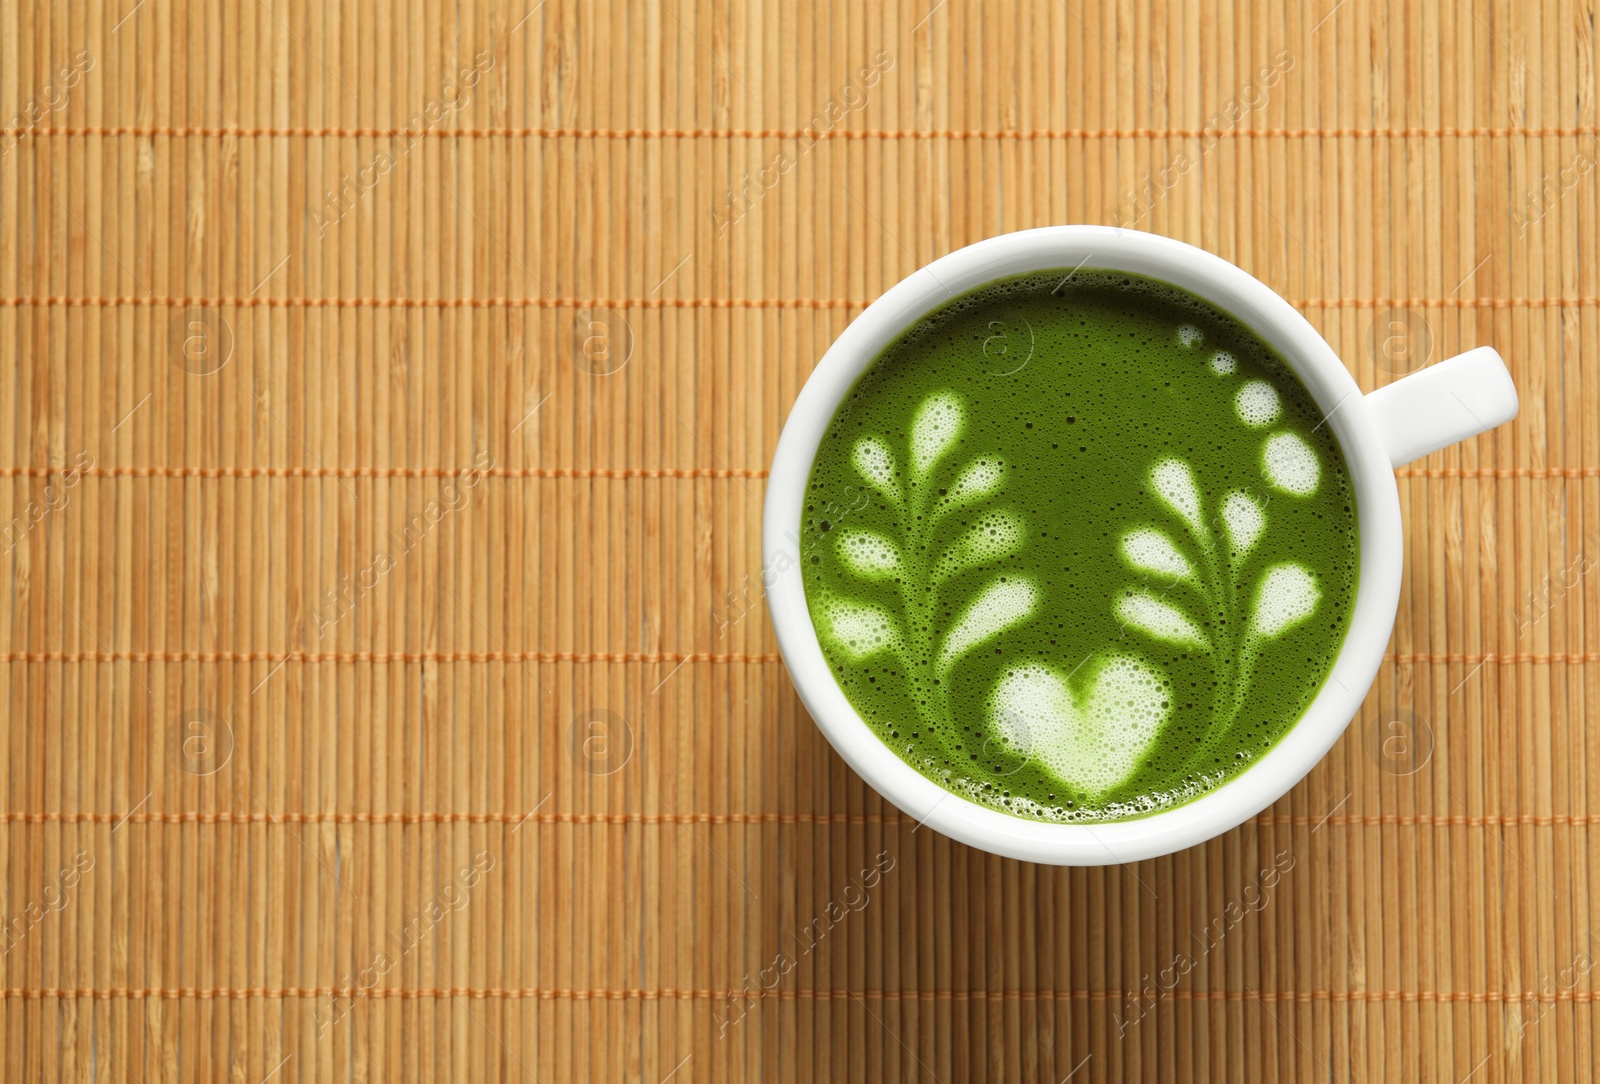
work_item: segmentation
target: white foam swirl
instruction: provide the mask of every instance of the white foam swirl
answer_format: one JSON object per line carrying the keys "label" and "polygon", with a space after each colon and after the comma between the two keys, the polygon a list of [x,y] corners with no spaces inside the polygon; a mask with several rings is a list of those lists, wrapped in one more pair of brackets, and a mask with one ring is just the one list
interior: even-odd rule
{"label": "white foam swirl", "polygon": [[1006,743],[1044,765],[1050,773],[1075,790],[1094,798],[1125,782],[1140,765],[1168,713],[1169,693],[1159,673],[1135,657],[1117,654],[1099,663],[1082,698],[1074,695],[1066,680],[1051,668],[1030,663],[1008,672],[990,696],[990,722]]}
{"label": "white foam swirl", "polygon": [[938,660],[938,669],[943,672],[967,651],[1031,615],[1037,605],[1038,593],[1032,582],[1025,578],[996,579],[973,600],[947,635]]}
{"label": "white foam swirl", "polygon": [[899,492],[895,476],[896,468],[893,454],[879,439],[868,437],[858,441],[853,450],[853,464],[864,479],[893,503],[899,503]]}
{"label": "white foam swirl", "polygon": [[1017,550],[1022,542],[1023,524],[1020,518],[1006,510],[996,510],[981,516],[965,530],[939,559],[935,567],[933,577],[935,583],[941,583],[953,576],[979,565],[997,560]]}
{"label": "white foam swirl", "polygon": [[1141,528],[1129,532],[1121,538],[1121,551],[1124,558],[1134,569],[1172,580],[1190,579],[1194,571],[1191,565],[1165,533],[1153,528]]}
{"label": "white foam swirl", "polygon": [[1252,380],[1243,385],[1235,395],[1235,408],[1243,424],[1255,429],[1274,423],[1281,414],[1281,404],[1278,394],[1271,384],[1263,380]]}
{"label": "white foam swirl", "polygon": [[961,473],[950,488],[945,500],[945,510],[953,510],[994,493],[1000,489],[1004,480],[1003,464],[998,459],[981,459],[973,462]]}
{"label": "white foam swirl", "polygon": [[870,604],[840,600],[831,602],[823,609],[829,626],[827,632],[836,648],[853,660],[864,659],[899,643],[893,620],[884,610]]}
{"label": "white foam swirl", "polygon": [[1315,609],[1320,598],[1320,590],[1312,573],[1299,564],[1290,562],[1277,565],[1268,570],[1261,581],[1256,594],[1249,630],[1253,635],[1270,639],[1307,619]]}
{"label": "white foam swirl", "polygon": [[1149,482],[1157,496],[1184,520],[1192,530],[1204,537],[1204,527],[1200,511],[1200,496],[1191,469],[1184,461],[1174,458],[1167,458],[1157,463],[1152,469]]}
{"label": "white foam swirl", "polygon": [[924,476],[957,439],[963,426],[963,413],[960,401],[952,392],[941,392],[933,394],[921,404],[913,420],[910,441],[912,467],[919,477]]}
{"label": "white foam swirl", "polygon": [[1222,504],[1222,516],[1228,539],[1236,557],[1241,558],[1247,554],[1266,525],[1264,510],[1256,501],[1243,491],[1228,494]]}
{"label": "white foam swirl", "polygon": [[1119,598],[1114,612],[1120,621],[1154,638],[1179,646],[1191,646],[1203,649],[1209,648],[1209,641],[1181,610],[1146,592],[1139,592]]}
{"label": "white foam swirl", "polygon": [[856,574],[869,579],[884,579],[900,570],[900,556],[896,544],[886,536],[870,530],[858,529],[842,532],[837,544],[839,558],[844,565]]}
{"label": "white foam swirl", "polygon": [[1320,466],[1316,454],[1304,440],[1294,433],[1282,432],[1270,436],[1263,446],[1262,469],[1269,482],[1280,490],[1299,496],[1309,496],[1317,490],[1320,478]]}

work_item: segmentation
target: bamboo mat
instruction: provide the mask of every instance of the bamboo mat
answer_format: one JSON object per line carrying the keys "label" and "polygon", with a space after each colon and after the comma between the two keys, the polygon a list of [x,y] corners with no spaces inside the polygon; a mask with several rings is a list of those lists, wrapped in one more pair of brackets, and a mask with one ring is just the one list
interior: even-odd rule
{"label": "bamboo mat", "polygon": [[[1580,1080],[1594,1072],[1600,803],[1586,781],[1599,768],[1600,590],[1600,265],[1593,0],[1239,3],[878,1],[750,5],[704,0],[324,4],[321,0],[21,0],[0,9],[0,563],[11,601],[0,625],[0,1060],[6,1080],[1064,1081]],[[940,838],[870,793],[810,724],[776,656],[759,580],[762,481],[785,414],[816,358],[864,304],[928,259],[1003,230],[1112,220],[1185,239],[1236,261],[1300,306],[1370,391],[1420,363],[1487,342],[1503,351],[1523,396],[1518,422],[1400,472],[1409,551],[1391,656],[1349,733],[1310,777],[1254,822],[1187,853],[1122,868],[1064,871],[997,859]]]}

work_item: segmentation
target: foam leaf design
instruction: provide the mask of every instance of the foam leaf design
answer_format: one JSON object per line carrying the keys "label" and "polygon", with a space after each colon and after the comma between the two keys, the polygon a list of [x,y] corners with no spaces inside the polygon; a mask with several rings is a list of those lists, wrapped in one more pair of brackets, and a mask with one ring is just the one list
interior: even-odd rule
{"label": "foam leaf design", "polygon": [[1222,506],[1222,518],[1229,543],[1237,558],[1242,558],[1250,551],[1265,526],[1265,516],[1263,508],[1247,494],[1236,490],[1225,497]]}
{"label": "foam leaf design", "polygon": [[1121,553],[1130,566],[1137,570],[1168,580],[1177,581],[1192,578],[1194,567],[1165,533],[1153,528],[1143,528],[1128,532],[1121,538]]}
{"label": "foam leaf design", "polygon": [[833,603],[825,612],[828,625],[827,634],[835,647],[854,661],[865,659],[898,645],[899,636],[893,620],[885,610],[871,604],[846,600]]}
{"label": "foam leaf design", "polygon": [[1293,432],[1276,433],[1265,442],[1262,453],[1262,470],[1268,481],[1276,488],[1297,496],[1308,496],[1316,491],[1320,478],[1320,465],[1314,452],[1304,440]]}
{"label": "foam leaf design", "polygon": [[1272,424],[1281,415],[1281,402],[1276,390],[1266,380],[1252,380],[1243,385],[1235,395],[1235,408],[1241,421],[1254,429]]}
{"label": "foam leaf design", "polygon": [[1300,564],[1288,562],[1273,566],[1265,574],[1256,592],[1250,626],[1251,632],[1265,638],[1274,638],[1303,621],[1313,613],[1320,598],[1320,590],[1313,575]]}
{"label": "foam leaf design", "polygon": [[[1016,552],[1024,538],[1024,519],[1013,510],[989,508],[956,525],[943,521],[951,512],[975,506],[1003,491],[1007,476],[1005,464],[991,452],[969,460],[952,462],[966,423],[964,401],[953,390],[938,390],[927,396],[915,410],[907,433],[862,436],[851,449],[852,464],[868,485],[887,500],[894,513],[873,529],[846,527],[832,540],[841,562],[852,576],[878,584],[869,598],[853,598],[831,593],[817,608],[816,628],[831,657],[856,661],[886,653],[894,655],[911,693],[909,708],[926,727],[954,727],[951,673],[972,650],[1035,614],[1040,595],[1032,580],[994,572],[974,573]],[[974,571],[971,581],[956,578]]]}
{"label": "foam leaf design", "polygon": [[[1117,534],[1118,553],[1130,570],[1183,589],[1151,592],[1132,585],[1113,598],[1111,612],[1122,626],[1168,649],[1206,653],[1212,675],[1210,733],[1224,733],[1240,716],[1263,645],[1310,618],[1321,602],[1316,576],[1295,561],[1279,562],[1255,578],[1246,559],[1270,529],[1266,501],[1245,490],[1232,490],[1211,506],[1190,464],[1175,455],[1160,456],[1149,469],[1146,489],[1176,522],[1130,527]],[[990,731],[1011,749],[1023,751],[1067,789],[1091,800],[1111,793],[1137,771],[1166,720],[1173,697],[1164,674],[1138,656],[1107,649],[1091,659],[1075,684],[1048,666],[1034,662],[1011,668],[994,686],[988,706]],[[1317,492],[1321,463],[1305,437],[1282,429],[1265,437],[1259,463],[1263,478],[1273,488],[1299,497]],[[1212,376],[1234,385],[1229,416],[1246,429],[1265,429],[1279,423],[1285,408],[1276,386],[1264,379],[1242,379],[1240,359],[1224,351],[1214,351],[1208,361]],[[977,606],[965,613],[946,643],[944,660],[994,634],[1001,620],[976,617]],[[1178,343],[1191,349],[1205,341],[1199,329],[1186,325],[1178,331]],[[1206,734],[1196,735],[1197,749],[1206,749]],[[1199,602],[1198,619],[1184,609]]]}
{"label": "foam leaf design", "polygon": [[919,408],[913,420],[910,441],[912,470],[920,477],[924,476],[957,440],[963,427],[964,417],[960,402],[952,392],[940,392],[929,397]]}
{"label": "foam leaf design", "polygon": [[1115,607],[1115,615],[1123,624],[1158,640],[1177,646],[1189,646],[1205,649],[1210,646],[1207,638],[1181,610],[1147,592],[1138,592],[1119,599]]}
{"label": "foam leaf design", "polygon": [[1021,519],[1006,509],[986,513],[965,530],[940,557],[933,571],[933,580],[937,585],[968,569],[1000,559],[1016,551],[1022,542],[1023,527]]}
{"label": "foam leaf design", "polygon": [[868,437],[861,440],[855,445],[853,452],[853,463],[859,473],[876,490],[896,505],[900,502],[899,487],[897,483],[895,459],[891,451],[877,438]]}
{"label": "foam leaf design", "polygon": [[1015,668],[1000,680],[989,699],[990,726],[1013,748],[1026,752],[1069,789],[1096,799],[1127,781],[1141,765],[1168,714],[1171,697],[1165,679],[1152,666],[1132,656],[1116,654],[1100,660],[1082,679],[1080,696],[1055,669],[1037,664]]}
{"label": "foam leaf design", "polygon": [[842,562],[853,572],[867,579],[880,580],[891,576],[901,568],[899,551],[895,543],[884,535],[870,530],[856,529],[843,532],[838,541],[838,551]]}
{"label": "foam leaf design", "polygon": [[1031,580],[1023,578],[1001,578],[993,581],[968,605],[946,637],[938,658],[938,669],[943,674],[964,654],[1030,616],[1037,606],[1038,593]]}
{"label": "foam leaf design", "polygon": [[959,509],[997,492],[1004,483],[1004,466],[998,459],[987,458],[974,461],[966,467],[951,486],[935,512],[936,517]]}
{"label": "foam leaf design", "polygon": [[1150,482],[1152,490],[1170,509],[1181,517],[1190,530],[1203,537],[1206,532],[1200,509],[1200,494],[1189,465],[1181,459],[1168,458],[1159,462],[1151,469]]}

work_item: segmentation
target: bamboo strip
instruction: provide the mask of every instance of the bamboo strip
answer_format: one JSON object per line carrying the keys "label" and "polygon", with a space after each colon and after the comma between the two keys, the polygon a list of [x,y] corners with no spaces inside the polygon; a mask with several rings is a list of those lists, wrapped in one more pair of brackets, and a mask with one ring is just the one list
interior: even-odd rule
{"label": "bamboo strip", "polygon": [[[0,959],[0,1073],[7,1079],[1069,1079],[1588,1079],[1595,1030],[1592,771],[1599,770],[1600,596],[1592,568],[1600,478],[1594,381],[1597,293],[1594,71],[1585,5],[1331,1],[1321,6],[966,0],[730,5],[714,0],[222,5],[57,0],[0,8],[0,363],[0,547],[13,605],[0,622],[0,916],[28,930]],[[1517,423],[1397,471],[1408,546],[1394,640],[1361,715],[1302,785],[1222,839],[1155,863],[1071,872],[999,860],[938,837],[851,774],[803,712],[777,655],[761,585],[762,484],[787,411],[823,350],[868,303],[930,259],[1003,230],[1109,219],[1183,150],[1197,168],[1143,198],[1136,224],[1222,253],[1292,300],[1369,391],[1403,375],[1384,345],[1395,328],[1432,361],[1489,342],[1507,357],[1523,400]],[[483,482],[331,623],[317,612],[470,464]],[[1296,862],[1271,895],[1144,1011],[1145,990],[1280,853]],[[743,990],[883,851],[896,865],[771,991]],[[26,912],[81,850],[96,860],[61,911]],[[430,917],[447,881],[480,854],[494,856],[461,907]],[[196,323],[230,357],[207,374],[181,353]],[[494,60],[458,104],[427,105],[483,51]],[[834,120],[825,112],[880,54],[894,63]],[[616,372],[596,373],[596,327],[628,354]],[[1281,52],[1294,59],[1256,105],[1243,96]],[[1397,724],[1422,763],[1399,775],[1387,744]],[[782,151],[795,161],[774,186],[743,187]],[[394,163],[372,187],[345,184],[384,150]]]}

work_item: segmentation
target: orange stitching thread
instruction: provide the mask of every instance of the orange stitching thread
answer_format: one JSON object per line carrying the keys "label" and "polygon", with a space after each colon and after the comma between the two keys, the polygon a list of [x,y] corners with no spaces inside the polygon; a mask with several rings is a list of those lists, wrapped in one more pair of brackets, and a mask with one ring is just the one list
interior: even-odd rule
{"label": "orange stitching thread", "polygon": [[[617,1001],[772,999],[780,1002],[868,1000],[899,1001],[1007,1002],[1130,1001],[1146,996],[1135,990],[983,990],[783,989],[770,991],[692,988],[532,988],[472,987],[372,988],[323,986],[317,987],[218,987],[0,988],[0,1000],[88,999],[177,1000],[312,999],[328,997],[360,997],[364,999],[437,999],[463,997],[475,999]],[[1559,990],[1550,995],[1535,991],[1330,991],[1237,991],[1178,989],[1163,993],[1157,1001],[1339,1003],[1536,1003],[1571,1002],[1587,1004],[1600,1000],[1600,991]]]}
{"label": "orange stitching thread", "polygon": [[[78,477],[249,478],[315,479],[320,478],[377,479],[445,478],[459,475],[456,468],[428,467],[301,467],[97,466],[78,470]],[[490,467],[477,472],[480,476],[513,479],[604,479],[609,480],[658,479],[766,479],[771,472],[764,468],[621,468],[541,467],[517,468]],[[1600,466],[1579,467],[1507,468],[1399,468],[1394,473],[1401,478],[1497,480],[1532,479],[1584,479],[1600,477]],[[62,473],[63,468],[42,466],[0,466],[0,478],[46,478]]]}
{"label": "orange stitching thread", "polygon": [[1333,298],[1329,299],[1313,298],[1292,302],[1296,307],[1330,309],[1414,308],[1464,309],[1549,308],[1566,308],[1589,307],[1600,304],[1600,297],[1564,298],[1537,297],[1529,298],[1435,298],[1410,297],[1406,298]]}
{"label": "orange stitching thread", "polygon": [[1251,820],[1259,826],[1310,827],[1329,825],[1344,827],[1464,827],[1468,828],[1565,827],[1585,828],[1600,825],[1600,814],[1490,814],[1477,816],[1462,814],[1435,815],[1429,814],[1343,814],[1326,818],[1309,815],[1263,814]]}
{"label": "orange stitching thread", "polygon": [[1436,653],[1397,654],[1385,657],[1385,661],[1391,661],[1401,665],[1428,664],[1432,665],[1497,663],[1502,664],[1526,664],[1545,665],[1560,663],[1578,665],[1600,662],[1600,652],[1560,652],[1544,654],[1523,652],[1519,653],[1474,655],[1458,652]]}
{"label": "orange stitching thread", "polygon": [[[254,308],[296,308],[485,309],[496,308],[723,309],[835,310],[865,308],[869,302],[849,299],[787,298],[352,298],[270,298],[226,296],[213,297],[47,296],[25,295],[0,299],[0,307],[58,306],[67,307],[197,307],[247,309]],[[1600,297],[1410,298],[1311,298],[1292,302],[1296,307],[1328,309],[1433,308],[1449,309],[1572,308],[1600,306]]]}
{"label": "orange stitching thread", "polygon": [[[55,811],[0,811],[0,824],[184,824],[225,825],[334,824],[338,825],[509,824],[645,826],[722,825],[853,826],[877,825],[897,828],[922,823],[904,814],[777,813],[773,812],[717,813],[640,813],[560,812],[528,815],[511,812],[380,813],[364,812],[289,812],[278,814],[227,811],[135,812],[131,814]],[[1550,828],[1557,827],[1587,828],[1600,825],[1600,814],[1524,814],[1457,814],[1341,814],[1328,817],[1299,814],[1261,814],[1249,821],[1257,826],[1312,827]]]}
{"label": "orange stitching thread", "polygon": [[475,652],[371,652],[149,651],[126,652],[112,651],[16,651],[0,653],[0,662],[130,662],[151,663],[217,662],[394,663],[466,662],[473,663],[652,663],[768,664],[781,661],[780,654],[722,653],[573,652],[497,651]]}
{"label": "orange stitching thread", "polygon": [[530,815],[513,812],[382,813],[360,812],[286,812],[278,815],[261,812],[171,812],[147,811],[124,814],[88,812],[18,812],[0,812],[0,824],[86,823],[225,824],[401,824],[521,824],[527,822],[545,824],[660,825],[821,825],[826,826],[911,825],[919,822],[903,814],[784,813],[768,812],[726,813],[642,813],[556,812]]}
{"label": "orange stitching thread", "polygon": [[1583,479],[1600,477],[1600,467],[1586,467],[1502,468],[1422,468],[1406,467],[1395,470],[1396,477],[1404,478],[1453,479],[1493,479],[1506,480],[1523,478],[1538,479]]}
{"label": "orange stitching thread", "polygon": [[495,127],[419,130],[406,128],[263,126],[86,125],[0,128],[0,134],[11,136],[117,136],[189,138],[261,137],[272,138],[516,138],[641,140],[646,139],[747,139],[876,140],[994,140],[1023,141],[1073,139],[1271,138],[1294,139],[1331,138],[1380,139],[1423,138],[1560,138],[1600,134],[1597,126],[1382,128],[1270,128],[1259,129],[1175,128],[968,130],[854,130],[707,128],[618,129],[602,128]]}
{"label": "orange stitching thread", "polygon": [[[301,467],[97,466],[78,470],[78,477],[242,478],[295,478],[400,479],[456,477],[460,472],[454,468],[430,467]],[[477,472],[480,476],[513,479],[603,479],[607,480],[662,479],[766,479],[770,473],[766,468],[622,468],[540,467],[516,468],[490,467]],[[1600,477],[1600,466],[1577,467],[1509,468],[1398,468],[1394,474],[1401,478],[1496,480],[1533,479],[1584,479]],[[41,466],[0,466],[0,478],[46,478],[62,473],[64,468]]]}
{"label": "orange stitching thread", "polygon": [[[298,662],[303,663],[527,663],[647,663],[773,664],[782,661],[779,653],[643,652],[521,652],[499,651],[471,652],[388,652],[146,651],[0,651],[0,662],[90,663],[101,662],[176,663]],[[1387,655],[1384,661],[1402,665],[1429,664],[1472,664],[1494,662],[1504,664],[1585,664],[1600,662],[1600,652],[1481,654],[1451,653]]]}
{"label": "orange stitching thread", "polygon": [[[461,469],[436,467],[212,467],[178,466],[174,467],[96,466],[77,470],[77,475],[89,477],[250,478],[378,478],[382,479],[455,478],[462,473]],[[514,479],[702,479],[766,478],[770,472],[762,468],[627,468],[535,467],[519,468],[492,467],[474,471],[478,476]],[[0,468],[0,477],[50,477],[64,472],[63,467],[13,466]]]}
{"label": "orange stitching thread", "polygon": [[506,308],[713,309],[831,309],[864,308],[868,302],[840,299],[775,298],[755,299],[723,298],[403,298],[271,298],[224,296],[215,297],[41,296],[28,295],[0,299],[0,306],[131,307],[313,308],[470,309]]}

